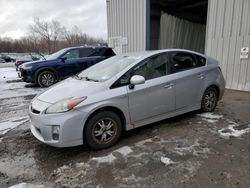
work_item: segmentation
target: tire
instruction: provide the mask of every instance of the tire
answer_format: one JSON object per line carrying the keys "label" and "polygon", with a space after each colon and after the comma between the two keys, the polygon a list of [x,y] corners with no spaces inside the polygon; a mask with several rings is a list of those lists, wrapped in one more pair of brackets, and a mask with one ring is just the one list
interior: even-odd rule
{"label": "tire", "polygon": [[39,74],[37,78],[37,81],[40,86],[43,87],[48,87],[52,85],[56,82],[56,79],[54,73],[50,71],[44,71],[40,73]]}
{"label": "tire", "polygon": [[210,112],[214,111],[215,107],[216,108],[218,100],[218,94],[217,90],[213,87],[209,87],[204,93],[202,99],[201,107],[202,111],[206,112]]}
{"label": "tire", "polygon": [[83,135],[86,142],[89,147],[96,150],[101,149],[107,148],[115,144],[119,139],[121,135],[122,131],[122,125],[120,117],[115,113],[111,111],[103,111],[96,114],[90,118],[86,125],[86,128]]}

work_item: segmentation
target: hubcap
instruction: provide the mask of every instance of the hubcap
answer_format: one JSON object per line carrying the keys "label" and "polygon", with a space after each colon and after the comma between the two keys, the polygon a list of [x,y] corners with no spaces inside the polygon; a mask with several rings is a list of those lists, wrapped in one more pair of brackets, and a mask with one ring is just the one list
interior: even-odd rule
{"label": "hubcap", "polygon": [[204,100],[206,108],[209,110],[213,109],[216,104],[216,93],[213,91],[209,91],[205,96],[205,102]]}
{"label": "hubcap", "polygon": [[105,118],[100,120],[94,125],[92,133],[92,135],[95,141],[100,144],[106,144],[112,140],[115,136],[117,132],[117,126],[116,122],[109,118]]}
{"label": "hubcap", "polygon": [[41,78],[41,81],[43,85],[48,86],[52,85],[54,82],[54,78],[51,74],[47,73],[45,74],[43,74]]}

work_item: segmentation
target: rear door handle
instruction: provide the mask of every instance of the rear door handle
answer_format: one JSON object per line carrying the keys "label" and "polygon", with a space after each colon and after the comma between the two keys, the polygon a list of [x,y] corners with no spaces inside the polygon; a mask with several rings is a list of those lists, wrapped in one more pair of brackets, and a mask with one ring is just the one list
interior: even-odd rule
{"label": "rear door handle", "polygon": [[169,89],[173,87],[175,85],[172,83],[168,83],[163,87],[168,89],[169,87]]}
{"label": "rear door handle", "polygon": [[203,79],[204,79],[205,75],[204,77],[204,74],[201,73],[197,75],[198,78]]}

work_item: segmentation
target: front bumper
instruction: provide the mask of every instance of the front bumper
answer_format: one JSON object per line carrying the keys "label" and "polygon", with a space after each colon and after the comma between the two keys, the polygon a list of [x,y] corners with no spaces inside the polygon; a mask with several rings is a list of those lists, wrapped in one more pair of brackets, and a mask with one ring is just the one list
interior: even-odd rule
{"label": "front bumper", "polygon": [[[42,114],[38,112],[40,111],[35,111],[30,107],[29,111],[30,121],[31,123],[30,128],[33,135],[40,141],[46,144],[56,147],[69,147],[73,146],[82,145],[83,143],[83,131],[85,120],[86,115],[82,112],[76,110],[72,110],[68,112],[63,113],[49,114]],[[54,140],[52,135],[52,131],[54,126],[60,127],[59,128],[59,138],[58,140]]]}
{"label": "front bumper", "polygon": [[17,69],[18,77],[20,78],[25,82],[31,82],[31,83],[35,82],[35,77],[34,79],[33,73],[31,69],[25,69],[18,67]]}

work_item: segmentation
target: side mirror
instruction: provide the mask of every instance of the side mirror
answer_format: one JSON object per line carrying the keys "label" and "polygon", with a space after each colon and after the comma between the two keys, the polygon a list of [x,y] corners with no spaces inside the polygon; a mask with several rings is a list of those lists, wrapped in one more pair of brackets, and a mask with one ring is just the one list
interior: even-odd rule
{"label": "side mirror", "polygon": [[129,88],[132,89],[133,89],[135,85],[144,84],[145,82],[145,78],[143,76],[137,75],[135,75],[131,77],[130,82]]}
{"label": "side mirror", "polygon": [[67,59],[67,57],[62,57],[60,58],[62,62],[65,62]]}

